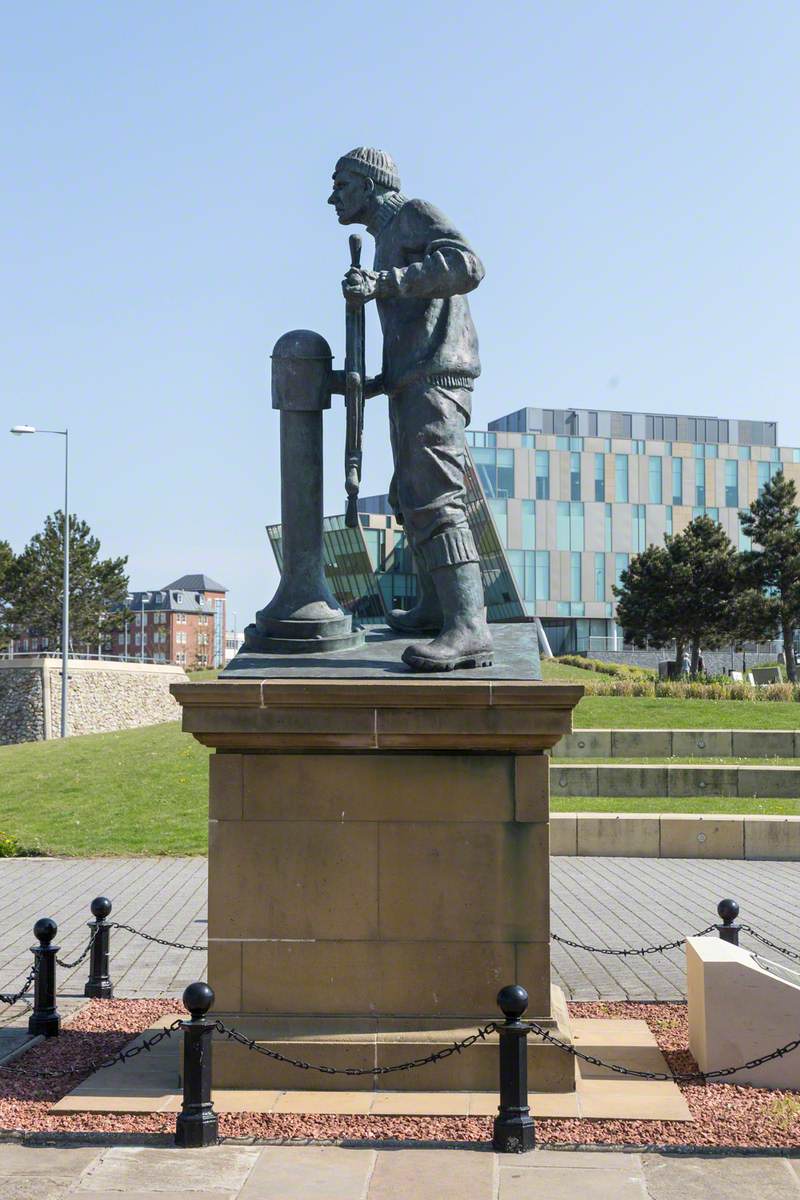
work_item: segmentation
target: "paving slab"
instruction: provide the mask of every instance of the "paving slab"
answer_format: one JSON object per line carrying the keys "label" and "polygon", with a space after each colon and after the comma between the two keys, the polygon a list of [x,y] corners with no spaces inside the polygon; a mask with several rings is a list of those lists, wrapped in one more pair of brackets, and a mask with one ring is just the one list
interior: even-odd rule
{"label": "paving slab", "polygon": [[713,1158],[709,1157],[689,1157],[652,1154],[642,1157],[649,1200],[797,1200],[800,1195],[800,1183],[787,1159],[762,1156]]}
{"label": "paving slab", "polygon": [[246,1181],[258,1159],[260,1151],[257,1147],[223,1146],[194,1150],[157,1149],[146,1147],[113,1147],[105,1151],[83,1176],[75,1189],[76,1194],[89,1193],[181,1192],[185,1193],[210,1192],[237,1193]]}
{"label": "paving slab", "polygon": [[642,1174],[632,1166],[625,1169],[613,1169],[599,1170],[592,1168],[581,1169],[557,1166],[545,1167],[532,1171],[519,1167],[500,1167],[498,1200],[648,1200]]}
{"label": "paving slab", "polygon": [[67,1195],[71,1185],[66,1180],[56,1180],[41,1175],[25,1176],[20,1175],[2,1179],[2,1193],[3,1200],[62,1200]]}
{"label": "paving slab", "polygon": [[379,1151],[369,1190],[369,1200],[447,1200],[489,1200],[492,1194],[495,1166],[492,1153],[477,1151],[409,1150]]}
{"label": "paving slab", "polygon": [[375,1163],[375,1151],[369,1150],[311,1146],[307,1147],[270,1147],[262,1151],[247,1182],[240,1192],[240,1200],[361,1200],[367,1196],[367,1190]]}
{"label": "paving slab", "polygon": [[[0,1180],[14,1175],[37,1176],[45,1176],[54,1179],[75,1180],[98,1156],[97,1148],[85,1147],[39,1147],[27,1146],[16,1143],[0,1143]],[[1,1186],[0,1194],[4,1194]]]}

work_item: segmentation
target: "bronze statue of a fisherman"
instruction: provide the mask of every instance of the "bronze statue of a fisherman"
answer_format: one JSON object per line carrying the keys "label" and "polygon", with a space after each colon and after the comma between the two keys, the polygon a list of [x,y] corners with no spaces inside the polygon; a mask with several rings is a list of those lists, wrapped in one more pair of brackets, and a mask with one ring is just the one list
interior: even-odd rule
{"label": "bronze statue of a fisherman", "polygon": [[336,164],[330,199],[341,225],[364,224],[375,240],[374,270],[351,267],[342,284],[347,301],[364,304],[375,298],[383,333],[383,370],[367,384],[365,395],[387,394],[394,468],[388,499],[404,529],[415,560],[421,596],[411,611],[394,610],[387,619],[394,630],[407,634],[436,634],[432,641],[411,644],[402,657],[416,671],[442,671],[492,664],[492,641],[484,614],[484,600],[478,553],[466,516],[464,475],[465,429],[470,417],[473,385],[480,372],[477,337],[466,297],[483,280],[484,266],[461,233],[434,205],[402,195],[395,161],[382,150],[359,147],[344,155]]}

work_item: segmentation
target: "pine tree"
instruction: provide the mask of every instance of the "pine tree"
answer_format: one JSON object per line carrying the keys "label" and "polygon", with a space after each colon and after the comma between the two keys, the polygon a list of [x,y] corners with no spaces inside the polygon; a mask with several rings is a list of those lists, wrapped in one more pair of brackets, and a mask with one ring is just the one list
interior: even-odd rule
{"label": "pine tree", "polygon": [[[53,644],[60,644],[62,628],[63,570],[63,513],[57,512],[46,518],[42,532],[36,534],[12,564],[7,576],[7,594],[10,607],[9,620],[16,630],[29,630],[37,636],[47,638]],[[99,558],[100,542],[92,533],[87,523],[71,515],[69,521],[70,553],[70,646],[95,645],[119,624],[120,614],[111,610],[124,601],[129,587],[125,569],[127,558],[103,559]]]}
{"label": "pine tree", "polygon": [[736,618],[737,553],[722,527],[707,516],[696,517],[680,534],[665,536],[664,547],[651,546],[632,560],[614,593],[618,600],[617,615],[626,637],[638,645],[662,646],[673,640],[676,644],[676,661],[680,664],[685,648],[691,649],[691,674],[697,674],[701,647],[718,648],[734,635]]}
{"label": "pine tree", "polygon": [[739,513],[742,531],[751,539],[754,548],[741,554],[743,576],[747,583],[763,596],[762,605],[776,631],[781,630],[788,678],[794,683],[797,677],[794,650],[795,631],[800,627],[800,527],[797,520],[800,515],[795,484],[782,471],[775,474],[749,508]]}

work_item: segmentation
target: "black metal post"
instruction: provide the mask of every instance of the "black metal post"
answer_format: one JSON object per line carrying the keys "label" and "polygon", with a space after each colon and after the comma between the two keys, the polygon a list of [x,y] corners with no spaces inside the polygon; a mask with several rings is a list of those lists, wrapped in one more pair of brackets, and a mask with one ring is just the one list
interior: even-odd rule
{"label": "black metal post", "polygon": [[741,926],[735,923],[740,911],[739,905],[735,900],[728,898],[720,901],[716,908],[723,924],[716,924],[720,939],[739,947],[739,937]]}
{"label": "black metal post", "polygon": [[528,993],[522,986],[515,984],[502,988],[497,997],[497,1002],[507,1021],[499,1030],[500,1103],[493,1130],[493,1150],[505,1153],[524,1153],[535,1148],[535,1126],[529,1110],[527,1088],[527,1046],[528,1026],[519,1019],[528,1007]]}
{"label": "black metal post", "polygon": [[111,928],[106,921],[112,910],[112,903],[107,897],[97,897],[92,902],[90,907],[95,920],[87,924],[94,933],[94,938],[90,952],[90,966],[88,979],[83,992],[86,997],[108,999],[113,998],[113,986],[109,973],[110,937]]}
{"label": "black metal post", "polygon": [[57,924],[52,918],[42,918],[36,922],[33,932],[40,945],[31,947],[37,969],[34,986],[34,1007],[28,1021],[28,1032],[32,1035],[41,1035],[47,1038],[58,1036],[60,1031],[61,1019],[56,1006],[56,957],[59,947],[52,944],[53,940],[57,933]]}
{"label": "black metal post", "polygon": [[183,1003],[191,1015],[191,1021],[183,1022],[184,1039],[183,1046],[183,1104],[176,1123],[175,1145],[185,1148],[196,1148],[214,1145],[219,1141],[217,1116],[213,1109],[211,1095],[212,1069],[212,1039],[215,1024],[204,1019],[214,1000],[214,990],[205,982],[196,982],[189,985],[183,993]]}

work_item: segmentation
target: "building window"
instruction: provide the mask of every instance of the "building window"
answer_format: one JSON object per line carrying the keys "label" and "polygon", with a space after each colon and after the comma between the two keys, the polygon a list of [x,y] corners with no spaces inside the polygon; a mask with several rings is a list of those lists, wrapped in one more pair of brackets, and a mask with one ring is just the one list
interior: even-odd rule
{"label": "building window", "polygon": [[176,653],[175,659],[178,664],[186,664],[186,652],[180,651]]}
{"label": "building window", "polygon": [[613,506],[607,503],[604,507],[604,547],[606,552],[610,552],[612,548],[613,516]]}
{"label": "building window", "polygon": [[535,578],[536,598],[541,601],[546,601],[550,599],[550,556],[549,551],[535,551]]}
{"label": "building window", "polygon": [[740,461],[747,461],[751,459],[751,447],[748,445],[743,445],[738,447],[738,456]]}
{"label": "building window", "polygon": [[636,455],[643,455],[645,452],[645,444],[644,440],[638,439],[634,439],[632,443],[632,453]]}
{"label": "building window", "polygon": [[628,477],[628,455],[619,453],[615,455],[615,494],[616,502],[627,503],[629,498]]}
{"label": "building window", "polygon": [[535,502],[531,500],[523,500],[521,507],[522,543],[522,549],[535,550],[536,540],[536,523]]}
{"label": "building window", "polygon": [[672,458],[672,505],[683,505],[683,471],[681,458]]}
{"label": "building window", "polygon": [[176,613],[176,623],[181,624],[185,624],[187,620],[186,613]]}
{"label": "building window", "polygon": [[595,601],[605,601],[606,584],[605,579],[605,553],[596,552],[594,558],[594,595]]}
{"label": "building window", "polygon": [[549,467],[549,451],[535,451],[535,467],[536,499],[546,500],[550,499]]}
{"label": "building window", "polygon": [[758,485],[758,495],[761,495],[767,483],[769,482],[772,475],[772,463],[760,461],[757,463]]}
{"label": "building window", "polygon": [[649,502],[655,504],[662,504],[662,458],[657,456],[651,456],[649,459],[648,469],[649,481]]}
{"label": "building window", "polygon": [[584,507],[582,503],[576,502],[557,502],[557,549],[562,550],[582,551],[584,547]]}
{"label": "building window", "polygon": [[577,552],[570,554],[570,599],[573,601],[581,601],[581,554]]}
{"label": "building window", "polygon": [[672,506],[667,506],[665,509],[665,534],[672,536],[673,534],[673,510]]}
{"label": "building window", "polygon": [[725,460],[724,466],[725,488],[725,507],[738,507],[738,462],[735,460]]}
{"label": "building window", "polygon": [[738,545],[739,551],[748,551],[752,550],[752,539],[744,533],[741,524],[739,520],[738,529],[739,534],[738,539]]}
{"label": "building window", "polygon": [[594,499],[601,502],[605,500],[605,456],[601,453],[595,453],[594,458]]}
{"label": "building window", "polygon": [[501,542],[504,547],[508,546],[508,507],[506,499],[489,499],[488,504],[492,512],[497,529]]}
{"label": "building window", "polygon": [[632,505],[632,547],[635,553],[641,553],[646,547],[646,509],[645,505]]}
{"label": "building window", "polygon": [[581,457],[580,453],[574,452],[570,454],[570,499],[573,501],[580,501],[581,497]]}
{"label": "building window", "polygon": [[704,463],[698,463],[696,467],[696,473],[695,506],[704,507],[706,500],[705,475],[705,467]]}
{"label": "building window", "polygon": [[514,451],[510,449],[476,448],[473,452],[473,458],[480,483],[487,499],[506,499],[514,494]]}
{"label": "building window", "polygon": [[628,569],[629,563],[629,555],[625,553],[617,553],[615,556],[615,586],[620,587],[622,573]]}

